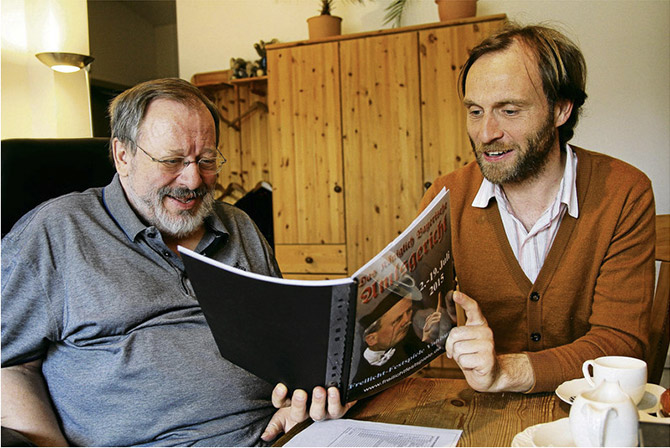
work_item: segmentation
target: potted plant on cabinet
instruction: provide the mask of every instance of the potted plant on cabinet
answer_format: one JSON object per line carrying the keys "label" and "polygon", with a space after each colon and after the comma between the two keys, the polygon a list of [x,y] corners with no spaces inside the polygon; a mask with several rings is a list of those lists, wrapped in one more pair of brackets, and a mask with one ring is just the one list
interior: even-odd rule
{"label": "potted plant on cabinet", "polygon": [[[319,15],[307,19],[310,40],[339,35],[341,34],[341,24],[342,20],[340,17],[331,15],[331,11],[333,8],[334,0],[320,0]],[[364,0],[351,0],[362,4]]]}
{"label": "potted plant on cabinet", "polygon": [[463,18],[470,17],[474,17],[476,14],[476,0],[435,0],[438,7],[438,14],[441,21]]}
{"label": "potted plant on cabinet", "polygon": [[[476,14],[476,0],[434,0],[438,8],[438,15],[441,21],[449,20],[468,17],[474,17]],[[408,2],[407,0],[393,0],[386,8],[386,14],[384,20],[384,25],[393,22],[393,27],[400,27],[402,16],[404,9]]]}
{"label": "potted plant on cabinet", "polygon": [[321,0],[320,5],[320,14],[316,16],[307,19],[309,35],[309,39],[317,39],[341,34],[341,24],[342,18],[330,14],[333,6],[334,0]]}

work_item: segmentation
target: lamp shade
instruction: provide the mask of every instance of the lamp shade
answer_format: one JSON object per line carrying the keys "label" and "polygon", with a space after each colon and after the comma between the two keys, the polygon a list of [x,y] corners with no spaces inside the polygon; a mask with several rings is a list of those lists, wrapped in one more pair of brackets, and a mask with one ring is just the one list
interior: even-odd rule
{"label": "lamp shade", "polygon": [[65,73],[73,73],[85,67],[94,61],[94,57],[74,53],[56,52],[43,52],[35,55],[42,62],[53,70]]}

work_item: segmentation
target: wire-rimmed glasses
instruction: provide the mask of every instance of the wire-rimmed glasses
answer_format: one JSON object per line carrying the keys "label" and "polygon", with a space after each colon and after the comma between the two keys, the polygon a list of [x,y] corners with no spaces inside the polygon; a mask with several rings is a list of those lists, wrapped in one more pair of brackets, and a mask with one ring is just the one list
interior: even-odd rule
{"label": "wire-rimmed glasses", "polygon": [[139,149],[154,162],[159,163],[164,172],[170,174],[177,174],[181,172],[192,163],[196,163],[199,172],[203,175],[213,175],[219,173],[227,160],[220,151],[216,149],[217,154],[221,157],[221,162],[218,161],[218,158],[201,158],[194,161],[189,160],[185,157],[169,157],[162,159],[158,159],[153,157],[136,143],[134,144]]}

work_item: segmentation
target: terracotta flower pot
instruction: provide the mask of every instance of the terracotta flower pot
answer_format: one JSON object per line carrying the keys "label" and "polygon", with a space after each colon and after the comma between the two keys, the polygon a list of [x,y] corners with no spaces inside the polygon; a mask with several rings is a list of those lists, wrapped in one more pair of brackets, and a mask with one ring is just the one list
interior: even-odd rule
{"label": "terracotta flower pot", "polygon": [[342,19],[340,17],[329,15],[319,15],[307,19],[309,35],[309,39],[316,39],[339,35],[341,34],[341,23]]}
{"label": "terracotta flower pot", "polygon": [[438,7],[438,14],[441,21],[470,17],[476,16],[476,0],[435,0]]}

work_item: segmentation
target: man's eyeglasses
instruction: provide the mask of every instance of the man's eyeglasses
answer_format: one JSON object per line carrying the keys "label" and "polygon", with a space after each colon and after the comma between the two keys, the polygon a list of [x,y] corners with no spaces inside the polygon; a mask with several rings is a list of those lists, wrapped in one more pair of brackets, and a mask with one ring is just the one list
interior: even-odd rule
{"label": "man's eyeglasses", "polygon": [[181,172],[192,163],[196,163],[199,171],[202,175],[211,175],[216,174],[220,171],[227,160],[217,148],[216,152],[220,156],[221,161],[217,158],[201,158],[194,161],[186,160],[186,157],[171,157],[163,159],[157,159],[152,156],[145,150],[135,143],[135,146],[139,149],[154,162],[159,163],[164,172],[170,174],[177,174]]}

